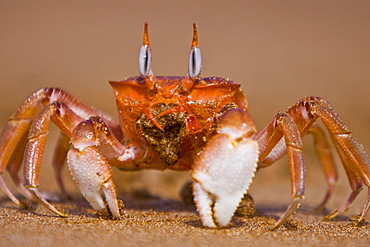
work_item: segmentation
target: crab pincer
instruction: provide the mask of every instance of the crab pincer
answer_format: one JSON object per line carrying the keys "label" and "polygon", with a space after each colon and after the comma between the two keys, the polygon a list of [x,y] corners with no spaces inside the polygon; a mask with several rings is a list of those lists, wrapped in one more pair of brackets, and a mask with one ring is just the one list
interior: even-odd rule
{"label": "crab pincer", "polygon": [[194,199],[200,216],[204,226],[211,227],[224,227],[228,225],[236,209],[248,188],[256,171],[258,159],[258,142],[251,137],[255,132],[255,128],[248,112],[240,109],[231,109],[222,115],[218,122],[218,133],[211,138],[206,145],[200,155],[196,160],[192,170]]}

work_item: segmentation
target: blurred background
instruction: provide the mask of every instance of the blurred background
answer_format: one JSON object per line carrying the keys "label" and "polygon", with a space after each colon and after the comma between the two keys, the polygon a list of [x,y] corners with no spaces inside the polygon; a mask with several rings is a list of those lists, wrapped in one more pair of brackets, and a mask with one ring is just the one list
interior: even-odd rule
{"label": "blurred background", "polygon": [[[0,0],[0,126],[4,126],[7,119],[30,93],[45,86],[50,86],[63,88],[85,102],[103,110],[113,116],[117,116],[114,97],[108,82],[138,75],[137,58],[139,48],[142,43],[143,23],[149,22],[149,35],[153,53],[153,70],[156,75],[185,75],[192,36],[192,22],[198,25],[199,41],[203,56],[202,77],[217,76],[229,78],[240,84],[247,95],[251,112],[259,129],[267,125],[278,111],[282,111],[305,96],[320,96],[331,102],[342,118],[365,147],[366,152],[370,152],[370,14],[370,1],[364,1],[209,1],[17,1]],[[177,192],[189,177],[188,173],[161,172],[123,173],[115,172],[114,176],[118,189],[133,188],[148,191],[152,194],[177,200]],[[258,172],[250,191],[258,204],[288,204],[290,195],[289,173],[285,158],[272,167]],[[316,205],[324,195],[325,183],[320,166],[313,154],[311,136],[304,139],[307,164],[307,190],[306,205]],[[52,180],[50,159],[58,133],[54,126],[51,131],[42,171],[41,189],[54,191],[57,187]],[[349,191],[345,176],[340,167],[341,181],[333,207],[346,200]],[[69,190],[76,190],[66,169],[65,174]]]}

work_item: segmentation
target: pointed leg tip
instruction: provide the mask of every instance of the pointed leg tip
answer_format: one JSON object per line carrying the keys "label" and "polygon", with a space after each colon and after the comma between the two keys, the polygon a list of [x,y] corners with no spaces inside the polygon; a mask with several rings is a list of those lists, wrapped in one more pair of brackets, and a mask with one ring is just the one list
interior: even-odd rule
{"label": "pointed leg tip", "polygon": [[295,211],[299,208],[301,200],[303,199],[303,196],[298,196],[293,198],[291,203],[287,210],[284,213],[281,217],[275,224],[274,226],[269,229],[272,231],[278,228],[287,221],[288,218],[295,213]]}
{"label": "pointed leg tip", "polygon": [[280,218],[273,226],[269,228],[269,231],[274,231],[281,227],[284,223],[286,223],[287,218]]}
{"label": "pointed leg tip", "polygon": [[282,225],[280,224],[276,224],[268,229],[270,230],[268,231],[274,231],[280,227]]}
{"label": "pointed leg tip", "polygon": [[68,215],[64,213],[61,213],[61,211],[58,215],[63,218],[68,218]]}
{"label": "pointed leg tip", "polygon": [[351,216],[350,221],[353,227],[357,227],[363,225],[365,222],[365,220],[363,216],[361,215],[357,215],[352,217]]}
{"label": "pointed leg tip", "polygon": [[67,218],[69,216],[62,210],[58,209],[53,205],[50,204],[51,207],[46,206],[48,205],[43,205],[52,212],[63,218]]}
{"label": "pointed leg tip", "polygon": [[323,218],[323,221],[329,221],[337,216],[338,216],[339,212],[340,211],[336,210],[332,212],[327,215]]}
{"label": "pointed leg tip", "polygon": [[35,188],[29,187],[28,189],[31,193],[37,200],[39,202],[46,208],[57,215],[64,218],[68,217],[65,213],[59,210],[54,206],[47,201],[41,194],[38,190],[39,189]]}
{"label": "pointed leg tip", "polygon": [[325,221],[329,221],[333,218],[331,217],[325,216],[322,220]]}

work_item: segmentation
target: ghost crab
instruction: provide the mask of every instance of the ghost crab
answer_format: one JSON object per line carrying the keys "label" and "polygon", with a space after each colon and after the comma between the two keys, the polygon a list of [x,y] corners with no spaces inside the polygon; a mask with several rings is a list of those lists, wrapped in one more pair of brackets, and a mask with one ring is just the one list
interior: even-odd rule
{"label": "ghost crab", "polygon": [[[247,100],[239,85],[227,79],[217,77],[201,78],[201,54],[198,44],[197,28],[194,23],[188,74],[184,77],[155,77],[151,68],[151,50],[148,37],[148,24],[144,25],[144,41],[139,53],[139,69],[141,76],[110,82],[115,94],[120,118],[119,123],[107,115],[84,104],[63,90],[56,88],[44,88],[30,95],[10,118],[0,137],[0,173],[7,169],[18,188],[29,199],[35,198],[48,209],[57,215],[66,216],[45,199],[38,190],[41,163],[50,120],[63,132],[57,146],[54,161],[55,175],[62,192],[66,194],[60,174],[60,170],[67,159],[70,171],[81,192],[95,210],[103,210],[107,204],[114,218],[120,218],[115,189],[112,179],[111,165],[123,170],[156,169],[191,170],[194,200],[203,225],[207,227],[223,227],[228,225],[235,211],[248,188],[257,169],[268,167],[287,153],[291,173],[292,203],[271,229],[276,229],[293,214],[304,196],[305,178],[305,164],[303,158],[301,138],[308,133],[314,134],[317,153],[324,169],[329,187],[325,198],[319,208],[323,208],[333,191],[337,176],[330,151],[323,131],[313,123],[320,118],[328,130],[346,171],[352,190],[350,197],[340,209],[328,215],[326,219],[333,218],[348,208],[359,193],[363,184],[370,188],[370,160],[359,143],[328,102],[318,97],[306,97],[283,112],[279,112],[267,127],[258,132],[248,111]],[[370,191],[363,210],[355,220],[355,226],[364,221],[370,202]],[[21,202],[14,196],[0,176],[0,186],[12,201],[21,206]],[[24,169],[24,186],[17,174],[23,163]]]}

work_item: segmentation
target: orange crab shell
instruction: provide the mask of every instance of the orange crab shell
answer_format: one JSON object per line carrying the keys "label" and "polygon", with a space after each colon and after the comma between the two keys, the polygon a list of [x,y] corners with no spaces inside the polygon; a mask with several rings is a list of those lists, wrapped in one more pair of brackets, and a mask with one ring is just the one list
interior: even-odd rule
{"label": "orange crab shell", "polygon": [[180,86],[186,77],[156,77],[156,86],[154,90],[150,90],[146,85],[142,77],[127,78],[123,81],[110,81],[111,86],[113,87],[119,112],[119,116],[125,140],[129,143],[133,141],[141,142],[144,147],[151,149],[156,152],[151,152],[156,156],[158,152],[144,138],[143,131],[139,128],[137,122],[144,113],[155,122],[156,116],[152,116],[153,110],[159,105],[172,105],[174,106],[165,112],[170,113],[181,113],[185,114],[184,122],[186,130],[180,138],[180,156],[175,164],[167,164],[157,157],[154,157],[149,161],[144,164],[138,164],[139,169],[144,168],[157,168],[177,170],[190,170],[196,156],[210,137],[216,133],[216,127],[217,115],[221,112],[223,108],[228,109],[235,107],[247,110],[247,101],[245,95],[241,90],[239,85],[230,80],[218,77],[199,78],[195,79],[193,86],[189,90],[185,90]]}

